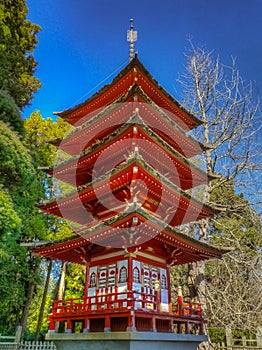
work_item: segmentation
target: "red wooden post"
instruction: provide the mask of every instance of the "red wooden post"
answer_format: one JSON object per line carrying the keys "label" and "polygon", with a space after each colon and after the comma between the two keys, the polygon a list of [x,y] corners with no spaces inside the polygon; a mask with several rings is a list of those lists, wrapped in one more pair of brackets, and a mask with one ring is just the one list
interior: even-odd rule
{"label": "red wooden post", "polygon": [[67,324],[65,332],[68,333],[72,333],[72,323],[71,319],[67,319]]}
{"label": "red wooden post", "polygon": [[51,319],[50,322],[49,328],[48,332],[50,333],[54,333],[55,331],[55,323],[53,319]]}
{"label": "red wooden post", "polygon": [[110,316],[106,316],[105,319],[105,323],[104,332],[110,332],[111,330],[111,323]]}
{"label": "red wooden post", "polygon": [[188,334],[190,333],[190,326],[189,321],[186,321],[185,325],[186,329],[185,328],[185,333]]}
{"label": "red wooden post", "polygon": [[152,323],[152,330],[153,332],[157,332],[156,321],[156,320],[155,316],[153,316],[151,321]]}
{"label": "red wooden post", "polygon": [[133,310],[134,304],[132,288],[133,286],[133,268],[132,264],[133,264],[131,255],[130,257],[129,255],[128,260],[128,269],[127,286],[127,305],[129,309]]}
{"label": "red wooden post", "polygon": [[177,307],[178,315],[181,316],[183,315],[183,302],[182,289],[180,285],[178,288],[177,304]]}
{"label": "red wooden post", "polygon": [[156,307],[156,311],[159,312],[160,310],[160,302],[161,304],[160,295],[160,284],[159,280],[156,280],[155,283],[155,302],[156,302],[154,310]]}
{"label": "red wooden post", "polygon": [[132,310],[128,316],[128,322],[127,331],[136,331],[135,320],[135,314],[133,310]]}
{"label": "red wooden post", "polygon": [[84,297],[87,297],[88,293],[89,281],[90,278],[89,273],[90,268],[89,267],[90,264],[88,262],[86,265],[86,277],[85,286],[85,290]]}
{"label": "red wooden post", "polygon": [[[167,280],[168,296],[169,312],[170,313],[172,314],[173,310],[172,302],[171,287],[170,273],[170,269],[168,267],[167,269]],[[160,280],[161,282],[161,279]]]}
{"label": "red wooden post", "polygon": [[90,321],[87,317],[84,321],[83,332],[85,333],[90,331]]}

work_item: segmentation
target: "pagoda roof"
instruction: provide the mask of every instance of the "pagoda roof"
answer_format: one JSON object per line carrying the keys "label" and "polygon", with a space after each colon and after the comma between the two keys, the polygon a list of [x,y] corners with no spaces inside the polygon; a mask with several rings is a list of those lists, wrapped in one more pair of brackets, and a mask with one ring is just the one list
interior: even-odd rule
{"label": "pagoda roof", "polygon": [[[93,221],[94,215],[103,220],[109,216],[114,215],[116,211],[124,209],[128,205],[128,201],[135,196],[145,207],[151,211],[152,215],[159,215],[167,220],[173,226],[181,225],[183,223],[194,221],[214,215],[214,210],[192,197],[159,173],[146,162],[137,152],[133,152],[128,159],[112,170],[99,177],[88,184],[78,188],[78,193],[74,193],[56,201],[40,206],[41,210],[60,216],[83,225],[85,225]],[[86,214],[85,206],[88,211],[91,215]]]}
{"label": "pagoda roof", "polygon": [[[134,150],[133,142],[135,138],[139,149],[139,153],[151,164],[155,164],[160,173],[166,176],[173,182],[178,185],[184,190],[200,185],[206,182],[207,176],[205,172],[197,167],[190,161],[174,149],[156,133],[149,127],[144,124],[142,120],[138,115],[133,115],[127,123],[121,126],[111,134],[87,149],[78,156],[73,157],[68,160],[49,170],[48,174],[62,181],[78,186],[84,185],[92,180],[92,174],[95,163],[101,154],[106,150],[107,157],[103,161],[103,165],[100,169],[96,168],[96,176],[98,171],[102,174],[102,171],[106,171],[111,170],[113,164],[117,164],[123,160],[125,156]],[[127,143],[127,139],[131,139],[130,143]],[[167,158],[171,160],[167,164]],[[153,144],[158,146],[153,148]],[[173,169],[169,165],[173,164]]]}
{"label": "pagoda roof", "polygon": [[201,124],[201,121],[179,104],[177,100],[173,97],[162,87],[158,83],[147,70],[137,57],[134,57],[130,62],[113,80],[110,84],[106,85],[97,92],[82,103],[72,108],[59,112],[55,112],[54,114],[58,115],[67,121],[72,124],[81,123],[81,119],[87,115],[92,113],[98,109],[111,104],[128,91],[133,84],[139,85],[148,96],[159,106],[177,117],[177,123],[183,128],[192,129]]}
{"label": "pagoda roof", "polygon": [[[137,109],[142,121],[142,122],[149,126],[163,139],[172,147],[187,158],[192,157],[203,152],[204,146],[196,140],[184,130],[163,110],[150,99],[142,90],[139,86],[134,85],[126,94],[122,96],[112,104],[96,111],[97,113],[90,114],[84,122],[73,130],[62,140],[54,140],[52,143],[64,151],[72,155],[77,155],[97,142],[116,130],[119,126],[128,122]],[[139,99],[139,102],[131,100],[134,99]]]}
{"label": "pagoda roof", "polygon": [[166,259],[168,264],[178,265],[192,262],[215,258],[220,258],[228,250],[223,250],[208,244],[198,241],[170,226],[164,223],[145,209],[132,203],[125,212],[119,213],[114,216],[78,232],[78,236],[54,242],[49,242],[32,248],[33,253],[37,255],[59,260],[72,262],[80,264],[85,264],[93,258],[91,257],[101,256],[101,252],[108,253],[126,251],[136,251],[139,256],[139,251],[147,251],[154,255],[158,255]]}

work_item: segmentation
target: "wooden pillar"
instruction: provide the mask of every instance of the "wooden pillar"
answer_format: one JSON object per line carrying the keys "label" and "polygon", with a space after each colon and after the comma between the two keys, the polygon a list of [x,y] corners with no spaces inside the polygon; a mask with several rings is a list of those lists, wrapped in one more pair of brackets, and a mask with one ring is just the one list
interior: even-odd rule
{"label": "wooden pillar", "polygon": [[127,283],[127,287],[128,291],[132,291],[133,273],[133,269],[132,262],[133,264],[132,258],[129,254],[128,259],[128,270]]}
{"label": "wooden pillar", "polygon": [[132,288],[133,290],[133,263],[132,258],[129,254],[128,259],[128,268],[127,285],[127,305],[130,310],[133,310],[134,308],[133,293]]}
{"label": "wooden pillar", "polygon": [[199,327],[199,333],[200,335],[204,335],[205,333],[204,324],[204,320],[201,320]]}
{"label": "wooden pillar", "polygon": [[135,320],[135,314],[134,310],[131,310],[129,315],[128,318],[128,322],[127,331],[132,331],[130,332],[136,331]]}
{"label": "wooden pillar", "polygon": [[110,317],[108,314],[105,318],[105,323],[104,332],[111,332],[111,322]]}
{"label": "wooden pillar", "polygon": [[156,319],[154,315],[153,315],[152,319],[151,323],[152,321],[152,327],[151,331],[153,332],[157,332],[156,321]]}
{"label": "wooden pillar", "polygon": [[66,328],[65,332],[68,333],[72,333],[72,324],[71,319],[67,319]]}
{"label": "wooden pillar", "polygon": [[156,302],[155,307],[154,309],[158,312],[162,310],[160,310],[161,302],[161,293],[160,284],[159,280],[156,280],[155,283],[155,299],[154,301]]}
{"label": "wooden pillar", "polygon": [[[171,290],[171,285],[170,274],[170,270],[167,266],[167,281],[168,295],[169,311],[171,314],[173,311],[172,303],[171,299],[172,301]],[[160,287],[161,285],[161,278],[160,280]]]}
{"label": "wooden pillar", "polygon": [[135,322],[134,302],[133,297],[133,290],[132,292],[133,284],[133,261],[131,256],[129,254],[128,259],[128,268],[127,287],[127,302],[128,308],[130,311],[128,318],[128,322],[127,331],[136,331]]}
{"label": "wooden pillar", "polygon": [[85,286],[85,290],[84,297],[86,298],[88,295],[88,289],[90,276],[89,275],[90,267],[89,269],[90,264],[88,262],[86,265],[86,277]]}
{"label": "wooden pillar", "polygon": [[86,333],[90,331],[90,320],[89,319],[85,319],[84,322],[83,329],[83,333]]}
{"label": "wooden pillar", "polygon": [[190,333],[190,326],[189,321],[186,321],[185,326],[185,333],[188,334]]}
{"label": "wooden pillar", "polygon": [[50,320],[49,328],[48,332],[51,333],[55,333],[55,322],[52,320]]}
{"label": "wooden pillar", "polygon": [[170,333],[174,333],[174,320],[172,316],[170,323],[170,328],[171,326],[170,330]]}
{"label": "wooden pillar", "polygon": [[182,289],[180,285],[178,288],[177,304],[177,307],[178,315],[181,316],[183,315],[183,302]]}

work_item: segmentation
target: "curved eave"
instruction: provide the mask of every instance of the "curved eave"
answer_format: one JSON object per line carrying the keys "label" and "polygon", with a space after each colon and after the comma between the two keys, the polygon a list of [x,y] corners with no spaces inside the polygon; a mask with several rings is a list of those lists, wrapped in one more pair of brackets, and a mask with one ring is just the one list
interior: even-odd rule
{"label": "curved eave", "polygon": [[[114,244],[122,240],[120,227],[132,228],[134,216],[138,220],[138,224],[135,228],[134,237],[137,237],[137,243],[132,245],[133,250],[139,246],[145,248],[153,243],[165,250],[167,262],[176,265],[196,261],[219,258],[224,254],[228,252],[228,250],[218,248],[196,240],[176,230],[162,222],[156,218],[152,218],[146,210],[140,207],[135,207],[131,208],[131,212],[120,213],[103,223],[99,223],[86,229],[78,233],[80,237],[50,243],[40,247],[32,248],[32,252],[37,255],[59,260],[75,262],[80,264],[84,264],[91,259],[94,254],[97,254],[96,247],[100,247],[108,252],[117,250],[120,251],[124,248],[114,248]],[[142,235],[143,239],[138,241]],[[125,247],[124,241],[123,239],[123,247]],[[146,234],[146,240],[144,235],[141,234]]]}
{"label": "curved eave", "polygon": [[152,76],[141,63],[138,58],[134,58],[114,79],[111,83],[105,86],[89,98],[84,102],[70,109],[60,112],[55,112],[54,114],[58,115],[73,125],[87,114],[91,113],[100,108],[112,103],[124,93],[126,93],[132,84],[140,84],[140,79],[146,92],[160,107],[164,108],[177,115],[186,125],[190,130],[201,124],[201,121],[180,105],[177,100],[168,93]]}
{"label": "curved eave", "polygon": [[[136,84],[126,94],[122,96],[111,105],[101,109],[94,115],[80,126],[76,127],[63,141],[55,141],[58,146],[66,152],[72,155],[77,155],[85,149],[92,146],[96,142],[106,137],[117,129],[121,125],[128,122],[129,118],[133,115],[135,109],[138,108],[143,122],[153,128],[156,133],[179,152],[187,158],[192,157],[203,152],[204,146],[189,135],[185,133],[185,131],[179,127],[170,114],[168,115],[149,98],[145,94]],[[135,95],[140,97],[143,102],[135,102],[131,100]]]}
{"label": "curved eave", "polygon": [[[99,211],[95,213],[101,218],[114,215],[117,205],[112,199],[111,193],[120,194],[119,200],[123,203],[121,210],[126,207],[125,201],[129,199],[125,193],[130,190],[131,182],[134,187],[136,179],[141,180],[146,183],[149,189],[149,194],[145,201],[145,205],[152,210],[152,216],[157,209],[160,201],[163,204],[160,213],[174,226],[191,221],[195,221],[204,218],[213,216],[215,212],[212,208],[192,198],[185,192],[164,177],[159,175],[154,169],[136,154],[135,154],[116,168],[88,184],[78,188],[78,192],[53,202],[40,206],[41,210],[60,216],[62,211],[63,217],[80,224],[85,225],[92,221],[92,214],[87,213],[85,206],[89,210],[94,210],[94,203],[98,203],[97,198],[102,198],[106,206],[99,205]],[[144,200],[145,186],[137,186],[141,191],[142,201]],[[106,211],[103,207],[108,208]]]}
{"label": "curved eave", "polygon": [[[77,184],[77,186],[85,184],[87,179],[91,180],[93,167],[101,153],[107,149],[107,157],[104,162],[104,169],[111,170],[112,164],[116,164],[122,160],[126,151],[130,152],[133,148],[132,143],[127,147],[126,141],[131,138],[131,140],[137,139],[139,148],[142,153],[146,152],[146,159],[153,161],[155,164],[160,163],[157,167],[160,171],[162,175],[170,173],[170,175],[175,180],[180,182],[180,187],[184,190],[206,183],[207,179],[206,173],[202,170],[198,168],[191,162],[174,149],[163,140],[152,130],[148,127],[142,124],[142,120],[137,124],[135,123],[138,118],[134,118],[134,124],[131,123],[132,119],[127,125],[122,126],[112,134],[84,152],[78,157],[74,157],[58,166],[54,170],[49,170],[48,174],[73,185]],[[156,145],[159,151],[158,156],[152,154],[152,150],[142,150],[147,147],[146,141]],[[169,169],[167,165],[163,163],[165,156],[173,161],[174,169]],[[134,127],[138,131],[134,135]],[[179,174],[179,181],[176,177],[177,173]],[[111,146],[112,152],[109,151]]]}

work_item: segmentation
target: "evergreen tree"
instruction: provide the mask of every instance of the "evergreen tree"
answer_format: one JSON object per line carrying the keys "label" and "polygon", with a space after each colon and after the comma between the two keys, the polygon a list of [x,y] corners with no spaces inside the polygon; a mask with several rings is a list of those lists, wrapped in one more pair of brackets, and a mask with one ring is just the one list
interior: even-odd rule
{"label": "evergreen tree", "polygon": [[[41,168],[48,168],[53,166],[56,156],[57,148],[47,141],[65,137],[65,133],[72,127],[62,119],[58,117],[57,121],[53,121],[51,118],[43,119],[39,111],[35,111],[31,115],[24,123],[26,132],[25,141],[30,149],[35,163]],[[31,335],[36,332],[35,337],[38,339],[40,335],[44,334],[47,330],[47,324],[46,319],[50,311],[51,302],[55,297],[60,271],[61,263],[55,264],[51,276],[49,276],[51,266],[47,261],[43,260],[40,266],[40,278],[37,286],[35,295],[30,308],[28,322],[28,331]],[[45,220],[47,229],[45,233],[45,240],[55,240],[65,238],[72,235],[71,228],[65,221],[50,215],[45,215]],[[60,186],[54,179],[49,177],[42,171],[38,171],[39,181],[43,184],[45,189],[45,198],[53,195],[54,188]]]}
{"label": "evergreen tree", "polygon": [[38,180],[38,174],[30,153],[23,140],[24,134],[24,128],[21,116],[21,111],[24,106],[28,105],[33,95],[40,86],[39,80],[34,77],[36,63],[32,55],[37,42],[36,35],[41,28],[27,20],[27,9],[25,0],[0,0],[0,7],[0,137],[0,273],[1,277],[0,296],[0,333],[7,333],[14,334],[16,325],[25,323],[27,316],[27,312],[37,279],[38,263],[36,258],[31,256],[25,248],[20,246],[20,242],[28,242],[45,236],[46,226],[43,215],[39,214],[36,205],[44,195],[44,187]]}
{"label": "evergreen tree", "polygon": [[0,90],[6,91],[14,100],[19,109],[21,109],[30,103],[33,96],[33,93],[37,91],[41,85],[38,79],[34,76],[37,64],[33,56],[33,52],[37,44],[37,38],[36,36],[40,29],[38,25],[32,23],[26,18],[27,16],[28,9],[26,5],[26,0],[1,0],[0,3],[0,84]]}
{"label": "evergreen tree", "polygon": [[21,323],[24,308],[27,302],[28,285],[36,279],[37,262],[35,258],[30,255],[26,249],[20,246],[20,242],[27,242],[37,238],[41,238],[45,236],[46,228],[43,217],[35,206],[43,195],[44,191],[43,187],[38,180],[36,172],[29,152],[17,134],[8,127],[4,122],[0,122],[0,184],[1,188],[0,219],[0,242],[1,246],[0,265],[0,270],[2,281],[0,288],[0,333],[14,333],[15,325]]}

